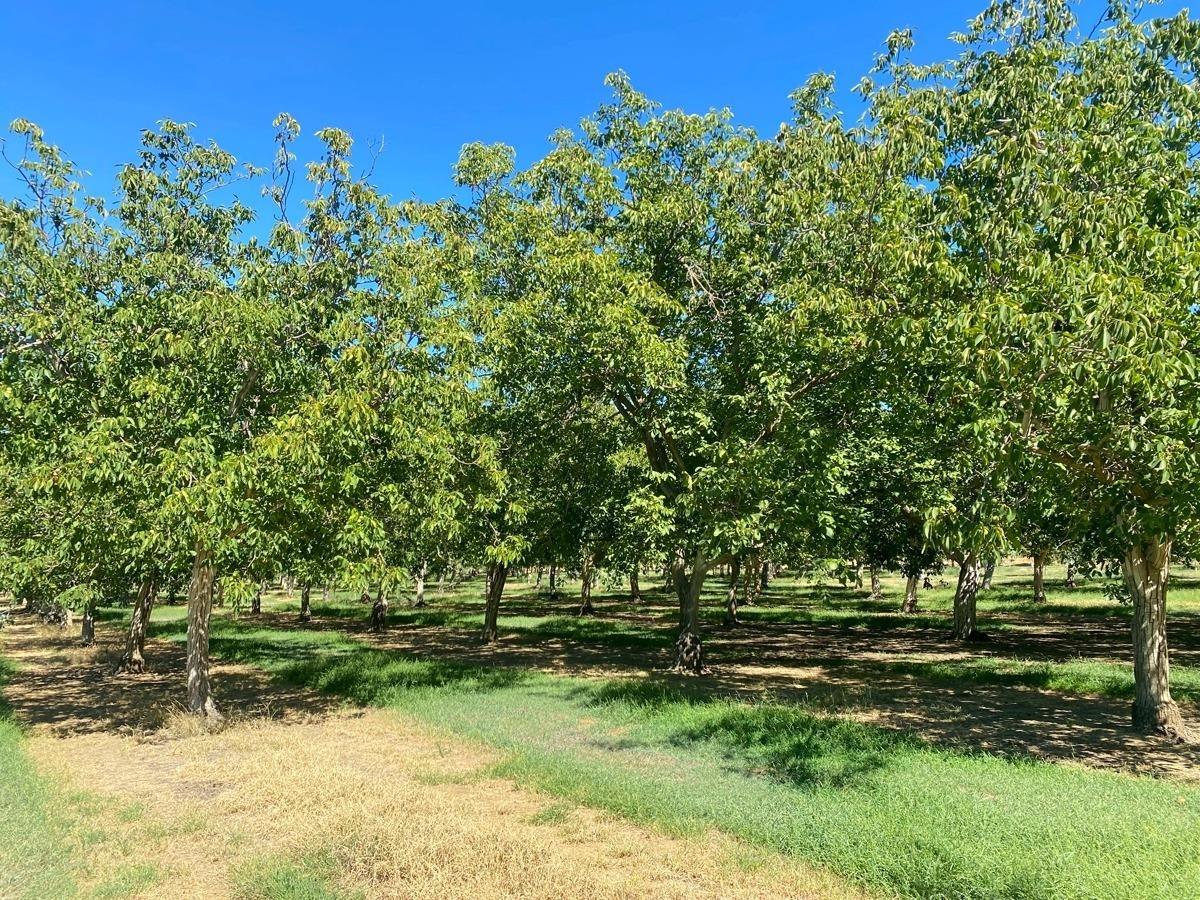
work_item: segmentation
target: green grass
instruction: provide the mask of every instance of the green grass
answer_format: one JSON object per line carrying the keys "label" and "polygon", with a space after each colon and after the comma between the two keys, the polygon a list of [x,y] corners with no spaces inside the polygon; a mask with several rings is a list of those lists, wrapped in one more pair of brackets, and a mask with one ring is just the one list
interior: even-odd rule
{"label": "green grass", "polygon": [[[23,749],[20,729],[11,719],[10,710],[0,696],[0,896],[37,898],[71,896],[77,892],[71,872],[64,828],[52,811],[51,786],[38,775]],[[0,689],[13,673],[11,665],[0,658]]]}
{"label": "green grass", "polygon": [[238,900],[347,900],[360,894],[349,895],[338,890],[335,885],[338,868],[336,861],[330,854],[317,854],[298,861],[273,857],[254,860],[239,867],[234,874],[234,897]]}
{"label": "green grass", "polygon": [[675,833],[697,834],[714,827],[761,848],[793,855],[878,891],[913,897],[1193,897],[1200,877],[1200,790],[1158,780],[936,749],[894,732],[819,716],[795,705],[738,702],[690,695],[675,687],[645,680],[589,680],[545,675],[518,669],[464,667],[377,651],[339,635],[263,629],[240,623],[221,623],[213,645],[218,653],[262,666],[290,682],[329,692],[358,704],[396,708],[441,729],[488,743],[507,753],[497,773],[574,803],[590,805]]}

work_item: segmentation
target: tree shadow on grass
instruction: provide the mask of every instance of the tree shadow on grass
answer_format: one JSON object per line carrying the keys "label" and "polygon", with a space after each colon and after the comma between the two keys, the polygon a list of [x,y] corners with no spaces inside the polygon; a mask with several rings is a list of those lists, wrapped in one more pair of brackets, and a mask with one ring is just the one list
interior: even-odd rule
{"label": "tree shadow on grass", "polygon": [[636,710],[636,720],[649,726],[638,740],[625,735],[613,748],[627,750],[637,747],[675,751],[701,751],[718,754],[727,770],[743,775],[769,779],[802,788],[841,788],[865,784],[873,774],[896,763],[899,757],[927,747],[919,738],[897,731],[814,714],[796,706],[770,702],[740,702],[686,684],[668,683],[652,679],[629,679],[576,688],[574,697],[593,709],[624,704]]}

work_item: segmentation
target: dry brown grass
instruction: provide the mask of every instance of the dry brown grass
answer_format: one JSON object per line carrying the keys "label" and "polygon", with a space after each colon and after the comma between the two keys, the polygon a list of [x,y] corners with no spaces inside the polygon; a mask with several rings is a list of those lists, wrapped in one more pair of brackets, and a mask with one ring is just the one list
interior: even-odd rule
{"label": "dry brown grass", "polygon": [[[134,863],[153,863],[167,876],[138,896],[228,897],[234,889],[230,873],[253,859],[330,854],[341,871],[340,886],[373,897],[682,897],[853,896],[833,878],[778,857],[763,856],[715,833],[702,840],[665,837],[592,810],[565,807],[486,774],[496,756],[480,748],[435,738],[391,713],[375,711],[360,715],[345,713],[305,723],[249,719],[220,731],[154,742],[106,734],[35,738],[31,749],[40,766],[59,782],[111,797],[104,827],[121,833],[91,865],[87,880],[98,884]],[[115,810],[133,804],[143,812],[135,821],[122,822]]]}

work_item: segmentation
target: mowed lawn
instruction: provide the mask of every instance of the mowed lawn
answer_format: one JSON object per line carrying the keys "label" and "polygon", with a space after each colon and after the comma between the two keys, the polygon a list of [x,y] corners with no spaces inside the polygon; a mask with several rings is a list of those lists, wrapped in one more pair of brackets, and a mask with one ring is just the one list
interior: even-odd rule
{"label": "mowed lawn", "polygon": [[[550,675],[531,664],[466,665],[437,657],[440,643],[468,640],[482,622],[477,584],[440,594],[430,591],[431,609],[413,610],[395,603],[390,627],[430,653],[378,649],[362,633],[366,610],[345,597],[315,606],[316,622],[307,629],[292,625],[295,598],[269,596],[263,621],[221,613],[212,644],[217,656],[261,666],[287,682],[317,689],[357,705],[390,707],[427,724],[503,750],[498,772],[522,784],[672,832],[696,834],[715,828],[759,847],[795,856],[885,895],[993,897],[1195,897],[1200,872],[1200,790],[1188,783],[934,746],[910,734],[830,714],[830,709],[764,698],[740,699],[695,689],[704,679]],[[946,661],[875,660],[877,676],[1014,685],[1123,698],[1133,689],[1128,663],[1115,646],[1090,640],[1098,625],[1110,639],[1127,626],[1128,612],[1094,583],[1068,592],[1052,580],[1050,603],[1035,606],[1028,598],[1028,567],[1003,568],[980,604],[984,628],[1006,635],[1062,635],[1041,658],[1013,659],[984,655]],[[500,626],[519,645],[576,641],[615,659],[641,658],[660,668],[668,664],[672,613],[667,596],[637,605],[618,594],[600,598],[596,618],[572,618],[569,599],[551,602],[517,581]],[[891,577],[882,601],[839,585],[780,580],[758,605],[743,610],[744,631],[779,623],[848,629],[867,642],[946,628],[950,586],[922,593],[922,613],[908,619],[895,613],[899,585]],[[1171,598],[1174,632],[1187,632],[1200,612],[1200,592],[1185,572]],[[157,610],[157,635],[182,641],[182,607]],[[1185,664],[1172,667],[1179,695],[1197,697],[1196,670]],[[714,578],[708,604],[714,630],[721,586]],[[725,639],[715,630],[710,653],[718,659]]]}

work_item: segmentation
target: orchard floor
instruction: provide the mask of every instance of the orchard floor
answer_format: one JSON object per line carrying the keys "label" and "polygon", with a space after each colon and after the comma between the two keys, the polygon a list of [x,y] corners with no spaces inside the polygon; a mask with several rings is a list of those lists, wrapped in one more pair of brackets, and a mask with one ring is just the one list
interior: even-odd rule
{"label": "orchard floor", "polygon": [[[861,890],[910,897],[1192,897],[1200,876],[1200,751],[1130,730],[1129,612],[1095,582],[1067,591],[1052,570],[1049,603],[1030,603],[1028,564],[1002,566],[979,608],[986,641],[958,647],[949,633],[950,578],[922,594],[922,613],[898,615],[900,583],[890,576],[879,599],[853,587],[779,578],[734,628],[721,624],[723,584],[710,578],[704,603],[708,674],[700,679],[670,673],[674,610],[667,594],[649,591],[637,604],[616,590],[597,592],[594,615],[579,617],[574,602],[513,579],[503,604],[498,645],[483,646],[478,582],[429,592],[424,610],[393,601],[386,630],[373,635],[353,591],[313,604],[314,620],[300,625],[295,594],[268,591],[260,616],[217,610],[213,631],[214,684],[228,723],[211,734],[182,714],[184,607],[166,604],[154,610],[148,676],[114,676],[127,609],[102,610],[96,649],[81,649],[72,635],[18,618],[0,632],[0,682],[5,659],[18,667],[0,690],[0,744],[7,702],[26,736],[19,743],[49,786],[47,821],[56,823],[65,877],[87,896],[381,897],[857,896]],[[1200,580],[1183,571],[1169,601],[1173,683],[1187,719],[1200,723]],[[6,798],[0,784],[0,833]]]}
{"label": "orchard floor", "polygon": [[[833,876],[796,861],[757,850],[715,831],[698,838],[671,837],[610,815],[519,788],[491,772],[500,754],[480,744],[446,737],[392,711],[340,709],[314,692],[285,687],[252,667],[217,663],[214,670],[228,722],[217,731],[205,731],[178,713],[177,696],[184,661],[180,647],[163,641],[151,644],[156,674],[137,677],[112,675],[120,644],[114,630],[102,631],[96,649],[81,649],[62,630],[19,622],[0,631],[0,651],[18,670],[3,692],[16,721],[26,729],[24,748],[51,787],[49,804],[67,878],[82,897],[533,897],[863,897]],[[19,844],[23,836],[4,834],[4,841]]]}

